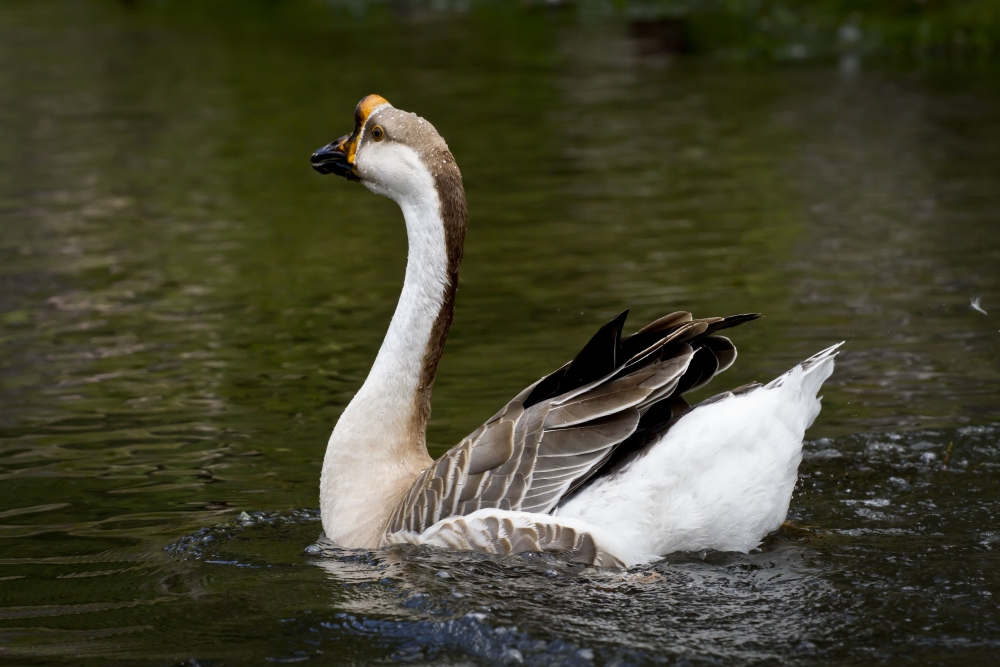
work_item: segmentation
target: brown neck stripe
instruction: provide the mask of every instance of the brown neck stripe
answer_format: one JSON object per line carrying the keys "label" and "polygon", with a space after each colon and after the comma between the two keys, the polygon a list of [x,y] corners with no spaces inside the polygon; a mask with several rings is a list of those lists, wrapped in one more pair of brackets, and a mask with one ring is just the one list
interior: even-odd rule
{"label": "brown neck stripe", "polygon": [[459,266],[462,259],[467,222],[467,205],[460,171],[450,151],[445,148],[442,152],[434,151],[433,160],[428,162],[435,165],[433,173],[440,203],[440,212],[444,227],[447,258],[447,283],[445,287],[441,309],[435,319],[422,362],[420,382],[415,399],[414,412],[414,431],[424,444],[426,444],[426,425],[430,417],[432,387],[453,317],[459,274]]}

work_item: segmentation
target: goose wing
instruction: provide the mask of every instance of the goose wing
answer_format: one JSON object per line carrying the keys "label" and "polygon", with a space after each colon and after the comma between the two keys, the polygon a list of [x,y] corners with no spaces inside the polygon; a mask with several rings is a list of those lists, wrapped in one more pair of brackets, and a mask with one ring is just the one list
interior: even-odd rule
{"label": "goose wing", "polygon": [[423,471],[391,513],[385,534],[403,533],[420,534],[443,519],[490,509],[547,514],[578,487],[622,458],[614,455],[624,442],[632,453],[642,445],[641,434],[687,408],[681,394],[702,386],[733,363],[737,352],[730,341],[714,332],[754,319],[759,315],[739,315],[727,318],[694,319],[689,312],[674,313],[656,321],[629,337],[621,337],[627,310],[603,326],[571,362],[522,391],[497,414]]}

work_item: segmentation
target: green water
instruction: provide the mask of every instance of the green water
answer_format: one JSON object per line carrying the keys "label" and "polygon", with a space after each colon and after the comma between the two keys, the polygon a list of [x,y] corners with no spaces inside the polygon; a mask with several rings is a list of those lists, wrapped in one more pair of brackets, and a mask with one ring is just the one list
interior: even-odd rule
{"label": "green water", "polygon": [[[1000,68],[986,61],[727,63],[705,56],[676,57],[648,48],[619,14],[529,5],[374,5],[312,2],[182,3],[14,0],[0,4],[0,664],[244,664],[291,661],[336,665],[405,661],[451,664],[1000,664],[1000,524]],[[828,344],[847,340],[809,441],[790,515],[793,522],[753,554],[685,554],[625,575],[535,558],[496,560],[416,549],[357,554],[318,546],[318,472],[328,433],[370,366],[395,304],[405,264],[405,235],[396,206],[357,185],[311,172],[309,153],[350,129],[355,102],[372,91],[431,120],[446,137],[464,173],[471,215],[456,318],[437,382],[428,439],[436,456],[474,429],[517,391],[570,358],[600,324],[627,307],[632,328],[678,308],[709,316],[759,310],[767,317],[733,332],[740,360],[703,393],[772,377]],[[977,294],[988,316],[968,308]]]}

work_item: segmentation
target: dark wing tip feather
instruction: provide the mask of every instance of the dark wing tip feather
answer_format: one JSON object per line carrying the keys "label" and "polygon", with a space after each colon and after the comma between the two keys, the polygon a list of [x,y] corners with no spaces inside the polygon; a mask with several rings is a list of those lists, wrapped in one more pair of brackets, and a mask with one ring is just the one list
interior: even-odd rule
{"label": "dark wing tip feather", "polygon": [[621,334],[629,311],[626,309],[602,327],[597,332],[576,356],[567,370],[560,387],[561,393],[597,380],[614,371],[617,367],[621,344]]}
{"label": "dark wing tip feather", "polygon": [[569,365],[550,375],[540,382],[523,402],[525,409],[543,401],[599,379],[610,373],[624,361],[619,359],[621,355],[621,335],[629,310],[626,309],[600,328],[577,355]]}
{"label": "dark wing tip feather", "polygon": [[719,370],[720,366],[719,359],[710,348],[704,346],[696,349],[687,370],[681,378],[674,393],[678,395],[682,395],[707,384]]}
{"label": "dark wing tip feather", "polygon": [[716,373],[722,372],[728,369],[735,361],[737,354],[735,345],[727,338],[723,336],[706,336],[702,341],[703,346],[711,350],[719,361],[719,367]]}
{"label": "dark wing tip feather", "polygon": [[[723,318],[710,318],[693,320],[691,313],[684,311],[675,312],[658,319],[629,336],[623,336],[622,331],[629,311],[625,310],[600,328],[570,363],[539,381],[523,401],[524,409],[600,379],[620,368],[661,341],[679,331],[677,343],[686,342],[697,348],[702,346],[698,344],[716,332],[755,320],[763,316],[757,313],[740,314]],[[670,355],[665,352],[634,363],[636,368],[657,361]],[[732,361],[727,354],[717,355],[721,371],[725,370]],[[682,383],[686,391],[703,383],[697,379],[692,383]],[[710,342],[706,345],[716,351]]]}
{"label": "dark wing tip feather", "polygon": [[678,311],[665,316],[658,319],[629,336],[623,337],[621,342],[623,362],[629,360],[664,338],[670,335],[680,327],[693,319],[691,313],[684,311]]}
{"label": "dark wing tip feather", "polygon": [[759,313],[749,313],[724,317],[721,321],[710,325],[704,335],[710,335],[718,331],[741,325],[745,323],[759,319],[764,316]]}

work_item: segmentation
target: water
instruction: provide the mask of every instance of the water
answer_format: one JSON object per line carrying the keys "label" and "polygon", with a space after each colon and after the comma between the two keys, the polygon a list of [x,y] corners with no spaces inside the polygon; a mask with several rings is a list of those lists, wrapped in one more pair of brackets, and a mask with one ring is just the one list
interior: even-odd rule
{"label": "water", "polygon": [[[477,6],[461,11],[312,3],[51,2],[0,4],[0,662],[12,664],[359,664],[403,662],[446,664],[997,664],[1000,468],[1000,79],[995,64],[976,62],[735,64],[650,50],[618,15],[599,16],[564,8]],[[847,340],[809,440],[788,524],[753,554],[683,553],[626,573],[578,567],[543,558],[497,559],[408,548],[352,553],[318,541],[317,482],[325,438],[373,360],[401,282],[406,245],[397,209],[358,186],[310,172],[310,152],[350,128],[354,103],[373,91],[432,120],[450,143],[464,174],[472,213],[455,324],[436,387],[429,436],[434,456],[475,428],[515,392],[569,358],[602,321],[630,306],[632,327],[681,307],[705,316],[758,310],[768,316],[733,333],[742,356],[707,392],[772,377],[823,346]],[[968,308],[977,293],[988,316]]]}

